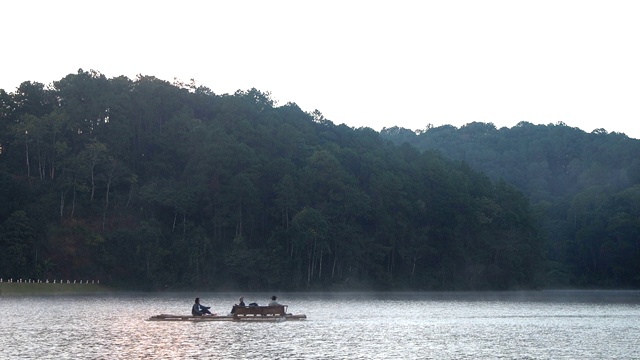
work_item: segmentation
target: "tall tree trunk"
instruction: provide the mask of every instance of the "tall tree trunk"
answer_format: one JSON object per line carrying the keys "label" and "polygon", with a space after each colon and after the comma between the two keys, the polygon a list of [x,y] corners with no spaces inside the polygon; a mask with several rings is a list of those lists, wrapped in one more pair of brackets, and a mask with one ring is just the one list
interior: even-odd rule
{"label": "tall tree trunk", "polygon": [[73,196],[72,205],[71,216],[70,214],[71,219],[73,219],[75,210],[76,194],[76,187],[74,183],[73,190]]}
{"label": "tall tree trunk", "polygon": [[51,180],[53,180],[55,176],[55,170],[56,150],[56,145],[55,134],[54,134],[52,146],[52,150],[51,155],[49,175]]}
{"label": "tall tree trunk", "polygon": [[286,203],[285,208],[285,214],[284,212],[285,220],[285,229],[288,229],[289,227],[288,205]]}
{"label": "tall tree trunk", "polygon": [[311,287],[310,286],[310,281],[312,276],[313,262],[313,252],[312,248],[309,243],[308,245],[307,254],[308,258],[307,275],[307,288]]}
{"label": "tall tree trunk", "polygon": [[411,275],[410,279],[413,279],[414,277],[416,265],[417,259],[417,257],[413,257],[413,262]]}
{"label": "tall tree trunk", "polygon": [[131,201],[133,192],[134,185],[133,181],[131,184],[129,193],[126,205],[124,206],[127,208],[128,208]]}
{"label": "tall tree trunk", "polygon": [[30,169],[29,152],[29,148],[28,143],[29,142],[25,141],[26,160],[27,176],[27,177],[30,183],[31,182],[30,175]]}
{"label": "tall tree trunk", "polygon": [[333,279],[335,276],[337,260],[337,247],[336,249],[336,253],[334,254],[332,267],[332,271],[331,278]]}
{"label": "tall tree trunk", "polygon": [[103,232],[105,229],[106,217],[106,213],[108,209],[109,203],[110,184],[111,184],[113,178],[114,170],[115,172],[115,167],[111,169],[106,185],[105,204],[103,211],[103,222],[102,226]]}
{"label": "tall tree trunk", "polygon": [[315,271],[316,255],[316,250],[317,240],[314,238],[313,248],[312,252],[311,271],[311,275],[309,276],[313,277]]}
{"label": "tall tree trunk", "polygon": [[242,200],[240,200],[238,206],[238,215],[236,227],[236,237],[242,237],[243,233],[242,214]]}
{"label": "tall tree trunk", "polygon": [[36,141],[37,156],[38,162],[38,173],[40,180],[43,180],[45,176],[46,171],[45,168],[46,167],[45,162],[43,159],[42,151],[40,147],[40,141]]}
{"label": "tall tree trunk", "polygon": [[90,168],[91,176],[91,192],[90,201],[93,201],[94,197],[95,189],[95,176],[94,172],[95,164],[92,164]]}
{"label": "tall tree trunk", "polygon": [[292,236],[290,244],[290,259],[293,259],[294,253],[294,243],[293,245],[294,241]]}
{"label": "tall tree trunk", "polygon": [[311,274],[312,264],[311,257],[309,257],[308,266],[307,273],[308,271],[307,278],[307,290],[310,286]]}
{"label": "tall tree trunk", "polygon": [[187,212],[183,213],[183,240],[185,240],[186,236],[186,213]]}
{"label": "tall tree trunk", "polygon": [[53,159],[51,161],[50,174],[50,178],[52,181],[55,177],[55,160]]}
{"label": "tall tree trunk", "polygon": [[64,193],[65,192],[61,191],[60,206],[60,216],[61,220],[63,218],[64,206]]}

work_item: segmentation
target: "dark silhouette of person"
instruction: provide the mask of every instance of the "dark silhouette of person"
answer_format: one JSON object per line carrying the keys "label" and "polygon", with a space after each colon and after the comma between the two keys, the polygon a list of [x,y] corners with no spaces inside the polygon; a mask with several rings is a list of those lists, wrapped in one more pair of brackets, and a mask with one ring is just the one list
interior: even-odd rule
{"label": "dark silhouette of person", "polygon": [[195,302],[193,306],[192,307],[192,315],[195,316],[202,316],[206,314],[209,315],[214,315],[208,310],[211,308],[200,304],[200,300],[199,298],[195,298]]}

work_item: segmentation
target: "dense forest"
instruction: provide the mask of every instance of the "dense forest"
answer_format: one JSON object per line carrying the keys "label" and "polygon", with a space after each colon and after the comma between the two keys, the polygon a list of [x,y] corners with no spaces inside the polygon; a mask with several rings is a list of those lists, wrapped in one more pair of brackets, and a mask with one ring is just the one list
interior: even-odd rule
{"label": "dense forest", "polygon": [[417,132],[396,127],[381,130],[381,136],[398,144],[409,144],[423,151],[438,151],[448,158],[466,163],[472,168],[485,174],[495,181],[501,179],[523,192],[531,202],[541,235],[544,240],[545,280],[547,286],[561,287],[574,286],[581,287],[640,288],[640,141],[619,133],[608,133],[602,128],[589,133],[562,123],[542,125],[521,122],[516,127],[496,129],[492,123],[471,123],[458,129],[452,126],[431,127]]}
{"label": "dense forest", "polygon": [[471,124],[461,129],[443,127],[417,133],[396,128],[383,131],[335,125],[318,111],[305,113],[294,102],[279,106],[267,93],[254,89],[219,95],[205,87],[147,76],[107,78],[98,72],[81,70],[49,85],[26,81],[13,92],[0,91],[0,278],[97,279],[112,285],[142,289],[351,290],[455,290],[536,288],[562,286],[639,287],[640,198],[637,141],[618,134],[585,134],[565,126],[536,127],[528,124],[497,130],[491,124]]}

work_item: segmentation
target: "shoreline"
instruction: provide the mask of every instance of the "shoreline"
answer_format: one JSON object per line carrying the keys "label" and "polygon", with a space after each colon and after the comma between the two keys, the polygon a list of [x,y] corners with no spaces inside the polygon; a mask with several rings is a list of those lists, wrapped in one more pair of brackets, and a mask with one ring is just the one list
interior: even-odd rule
{"label": "shoreline", "polygon": [[110,293],[115,290],[100,284],[46,283],[25,283],[11,282],[13,283],[2,282],[0,285],[0,297],[11,296],[40,295],[84,295]]}

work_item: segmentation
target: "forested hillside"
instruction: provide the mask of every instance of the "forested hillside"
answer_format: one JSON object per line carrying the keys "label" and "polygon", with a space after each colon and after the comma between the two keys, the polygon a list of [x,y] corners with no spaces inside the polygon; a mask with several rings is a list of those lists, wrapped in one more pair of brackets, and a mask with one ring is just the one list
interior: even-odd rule
{"label": "forested hillside", "polygon": [[169,83],[150,76],[108,78],[97,72],[80,70],[48,86],[28,81],[11,93],[0,89],[0,278],[55,278],[100,279],[103,283],[136,288],[171,289],[327,290],[344,289],[507,289],[545,286],[542,244],[527,197],[503,180],[494,181],[463,163],[451,161],[434,151],[421,152],[408,145],[396,146],[371,129],[336,126],[319,112],[305,113],[293,102],[278,107],[268,94],[254,89],[219,95],[193,84]]}
{"label": "forested hillside", "polygon": [[447,158],[464,162],[477,171],[483,172],[495,181],[502,179],[524,192],[531,201],[545,239],[546,279],[547,286],[612,287],[640,287],[640,141],[618,133],[608,133],[602,128],[589,133],[562,124],[536,125],[524,122],[512,128],[497,128],[491,123],[471,123],[463,127],[443,126],[416,132],[396,127],[383,130],[380,135],[399,144],[409,143],[422,151],[438,151]]}

